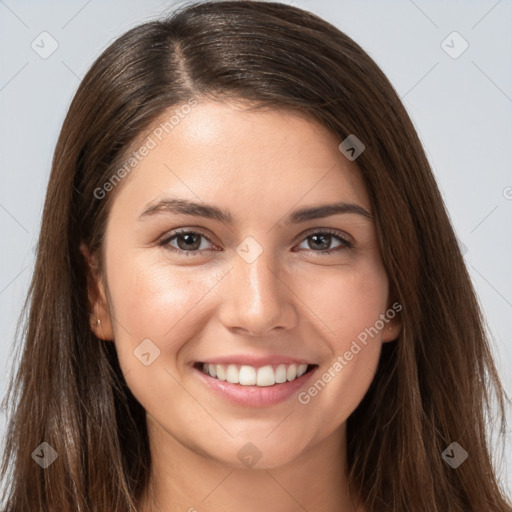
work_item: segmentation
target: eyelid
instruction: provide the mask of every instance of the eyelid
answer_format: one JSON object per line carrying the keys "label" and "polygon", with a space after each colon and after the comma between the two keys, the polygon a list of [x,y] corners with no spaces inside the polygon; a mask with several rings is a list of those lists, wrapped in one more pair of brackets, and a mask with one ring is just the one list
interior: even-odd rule
{"label": "eyelid", "polygon": [[301,241],[311,235],[316,234],[331,234],[342,239],[344,241],[351,245],[355,244],[354,243],[354,239],[347,233],[341,230],[334,228],[311,228],[300,235]]}

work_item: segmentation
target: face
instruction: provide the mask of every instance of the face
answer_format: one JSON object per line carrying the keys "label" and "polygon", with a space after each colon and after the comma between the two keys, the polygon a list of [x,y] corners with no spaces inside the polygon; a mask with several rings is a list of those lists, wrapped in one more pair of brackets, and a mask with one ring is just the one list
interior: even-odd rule
{"label": "face", "polygon": [[[388,280],[381,259],[369,198],[355,162],[348,161],[338,148],[341,141],[316,122],[292,113],[273,111],[248,112],[227,104],[200,102],[167,133],[156,130],[173,112],[155,123],[146,146],[151,148],[116,191],[106,228],[104,281],[99,282],[95,308],[102,325],[94,331],[99,337],[114,342],[129,389],[147,411],[147,419],[170,439],[195,452],[232,466],[243,466],[245,451],[259,453],[258,467],[270,468],[296,460],[303,453],[340,432],[374,378],[382,343],[397,338],[400,327],[388,296]],[[345,207],[330,211],[311,210],[322,206],[344,203]]]}

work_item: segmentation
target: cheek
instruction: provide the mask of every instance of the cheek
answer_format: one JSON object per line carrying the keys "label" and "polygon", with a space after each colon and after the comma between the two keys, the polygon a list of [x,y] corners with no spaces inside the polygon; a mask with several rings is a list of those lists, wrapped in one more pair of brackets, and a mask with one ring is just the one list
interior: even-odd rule
{"label": "cheek", "polygon": [[115,341],[121,363],[128,367],[133,365],[133,352],[144,340],[149,339],[159,348],[161,358],[175,357],[181,346],[189,339],[193,339],[201,329],[200,317],[207,314],[208,301],[204,299],[220,278],[217,274],[211,271],[195,271],[190,267],[171,267],[163,262],[150,259],[144,254],[112,265],[109,271],[109,287],[113,304]]}
{"label": "cheek", "polygon": [[304,302],[310,305],[317,318],[318,330],[324,333],[323,338],[330,352],[330,358],[317,373],[309,388],[305,389],[298,397],[299,403],[315,410],[330,411],[325,417],[332,428],[342,422],[353,412],[364,396],[374,377],[380,356],[382,341],[382,325],[381,315],[385,314],[388,296],[388,280],[382,267],[377,264],[360,267],[356,273],[353,268],[341,268],[332,272],[324,280],[318,274],[315,281],[304,283]]}
{"label": "cheek", "polygon": [[343,350],[349,340],[355,339],[361,332],[375,324],[381,314],[385,312],[388,298],[388,281],[384,270],[379,262],[369,261],[367,263],[355,266],[343,266],[323,269],[319,272],[312,272],[308,275],[295,279],[296,286],[300,291],[300,297],[304,306],[303,310],[308,317],[312,318],[316,317],[319,329],[324,332],[332,347],[338,351]]}
{"label": "cheek", "polygon": [[321,432],[331,432],[344,422],[354,411],[360,403],[372,383],[378,363],[380,354],[380,343],[375,343],[366,347],[359,343],[359,348],[354,347],[347,352],[351,354],[349,359],[346,352],[339,353],[332,360],[330,364],[319,371],[308,387],[300,391],[296,398],[298,402],[310,416],[324,417],[321,428]]}
{"label": "cheek", "polygon": [[178,407],[181,402],[183,410],[194,410],[194,405],[178,383],[182,377],[183,368],[176,361],[186,359],[190,340],[198,340],[205,325],[205,318],[212,314],[207,298],[208,294],[220,278],[212,271],[200,273],[189,268],[175,266],[171,270],[170,265],[142,255],[110,266],[109,285],[112,302],[115,306],[114,315],[115,344],[119,362],[127,384],[133,394],[148,412],[157,416],[161,414],[162,407]]}

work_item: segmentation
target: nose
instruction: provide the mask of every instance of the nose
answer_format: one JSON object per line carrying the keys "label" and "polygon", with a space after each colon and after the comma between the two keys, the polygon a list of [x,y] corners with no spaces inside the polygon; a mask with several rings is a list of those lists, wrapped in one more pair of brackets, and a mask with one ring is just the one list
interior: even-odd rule
{"label": "nose", "polygon": [[225,327],[231,331],[256,337],[262,337],[288,330],[295,326],[298,318],[296,304],[296,297],[290,288],[290,284],[284,281],[276,266],[275,259],[264,250],[256,260],[249,263],[237,255],[223,285],[223,303],[220,314],[221,321]]}

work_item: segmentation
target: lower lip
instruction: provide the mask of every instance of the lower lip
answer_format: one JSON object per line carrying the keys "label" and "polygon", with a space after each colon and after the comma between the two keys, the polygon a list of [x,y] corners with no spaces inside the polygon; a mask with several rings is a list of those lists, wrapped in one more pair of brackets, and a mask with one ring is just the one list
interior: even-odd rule
{"label": "lower lip", "polygon": [[224,398],[236,404],[251,407],[267,407],[284,401],[288,399],[302,387],[316,371],[319,366],[315,366],[314,368],[297,379],[280,384],[276,384],[272,386],[245,386],[238,384],[233,384],[213,378],[197,368],[192,368],[209,388]]}

